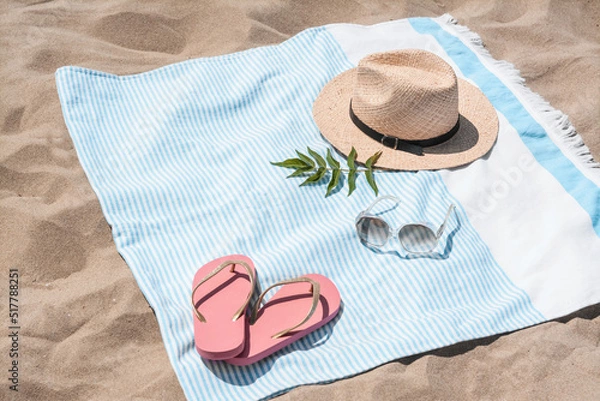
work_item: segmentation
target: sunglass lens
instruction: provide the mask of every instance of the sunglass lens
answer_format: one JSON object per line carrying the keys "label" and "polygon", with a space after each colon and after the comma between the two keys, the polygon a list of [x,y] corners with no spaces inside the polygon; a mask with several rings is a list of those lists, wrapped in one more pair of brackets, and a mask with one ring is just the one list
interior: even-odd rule
{"label": "sunglass lens", "polygon": [[413,224],[415,225],[405,225],[400,231],[398,235],[399,240],[407,251],[418,253],[429,252],[433,250],[438,242],[434,232],[426,226]]}
{"label": "sunglass lens", "polygon": [[361,239],[369,244],[377,246],[383,246],[387,242],[389,234],[389,225],[384,221],[376,218],[362,217],[358,222],[356,226],[358,235]]}

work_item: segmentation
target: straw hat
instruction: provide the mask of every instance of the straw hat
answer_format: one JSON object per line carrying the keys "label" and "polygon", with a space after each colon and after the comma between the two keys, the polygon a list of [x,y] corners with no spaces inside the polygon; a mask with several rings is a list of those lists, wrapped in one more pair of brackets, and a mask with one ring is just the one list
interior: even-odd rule
{"label": "straw hat", "polygon": [[403,170],[425,170],[454,167],[466,164],[486,154],[494,144],[498,133],[498,118],[495,110],[484,94],[475,86],[457,77],[451,66],[435,54],[421,50],[411,49],[372,54],[361,59],[357,67],[342,73],[329,82],[320,93],[313,106],[314,119],[324,137],[341,153],[348,155],[353,146],[357,152],[357,160],[363,163],[378,150],[383,152],[376,165],[385,168]]}

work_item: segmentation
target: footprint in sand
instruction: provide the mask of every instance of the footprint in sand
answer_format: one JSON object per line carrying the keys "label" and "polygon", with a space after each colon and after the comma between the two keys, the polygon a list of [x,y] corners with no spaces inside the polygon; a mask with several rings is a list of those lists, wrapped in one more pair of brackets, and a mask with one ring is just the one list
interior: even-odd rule
{"label": "footprint in sand", "polygon": [[2,132],[6,134],[15,134],[20,132],[21,123],[25,110],[25,106],[21,106],[15,108],[9,109],[4,120],[2,128]]}
{"label": "footprint in sand", "polygon": [[23,262],[23,266],[28,266],[31,280],[46,283],[64,278],[86,267],[87,251],[84,245],[84,240],[80,234],[68,227],[62,227],[55,223],[48,221],[37,221],[29,227],[30,230],[29,243],[24,253],[25,257]]}
{"label": "footprint in sand", "polygon": [[70,57],[70,52],[56,49],[41,49],[34,54],[31,60],[27,65],[27,67],[35,71],[48,74],[56,72],[56,69],[68,63],[67,61]]}
{"label": "footprint in sand", "polygon": [[131,49],[145,51],[150,51],[174,54],[180,53],[186,45],[186,38],[176,30],[177,20],[155,15],[130,12],[120,12],[120,13],[109,15],[101,18],[93,28],[92,34],[101,39],[119,46]]}

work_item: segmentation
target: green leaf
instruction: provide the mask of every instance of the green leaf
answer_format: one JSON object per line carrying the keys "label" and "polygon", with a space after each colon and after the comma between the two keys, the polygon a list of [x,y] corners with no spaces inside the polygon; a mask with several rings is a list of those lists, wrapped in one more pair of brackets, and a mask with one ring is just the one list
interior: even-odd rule
{"label": "green leaf", "polygon": [[326,168],[326,163],[322,156],[321,156],[310,148],[307,148],[309,154],[315,159],[317,163],[320,168]]}
{"label": "green leaf", "polygon": [[299,186],[304,186],[318,182],[324,178],[331,169],[331,175],[327,186],[326,197],[332,194],[340,184],[346,171],[348,172],[348,197],[356,190],[356,182],[361,171],[365,171],[367,181],[377,196],[379,191],[375,179],[374,174],[375,164],[381,155],[381,151],[374,154],[365,162],[366,170],[357,168],[357,154],[356,149],[352,147],[346,161],[348,166],[348,170],[341,168],[341,163],[333,157],[331,149],[328,149],[325,157],[321,156],[315,151],[307,146],[308,155],[296,150],[297,158],[292,158],[279,162],[270,162],[275,166],[293,169],[295,170],[287,177],[290,178],[304,176],[305,180]]}
{"label": "green leaf", "polygon": [[366,170],[365,174],[367,181],[373,190],[376,196],[378,195],[378,188],[375,181],[372,168],[370,168]]}
{"label": "green leaf", "polygon": [[354,147],[352,147],[351,151],[348,156],[347,160],[347,164],[350,169],[350,170],[355,169],[356,151]]}
{"label": "green leaf", "polygon": [[340,167],[340,163],[333,158],[329,149],[327,149],[327,152],[326,159],[329,165],[332,169],[339,169]]}
{"label": "green leaf", "polygon": [[313,170],[313,168],[311,167],[305,167],[303,168],[299,168],[291,174],[286,177],[286,178],[290,178],[302,175],[309,172]]}
{"label": "green leaf", "polygon": [[325,175],[326,169],[322,167],[318,169],[316,173],[307,178],[300,186],[304,186],[313,183],[318,182]]}
{"label": "green leaf", "polygon": [[348,178],[348,182],[349,186],[348,196],[350,196],[355,189],[356,188],[356,184],[357,172],[356,168],[351,168],[349,172]]}
{"label": "green leaf", "polygon": [[311,158],[304,154],[296,150],[296,152],[299,158],[313,168],[315,167],[315,163],[314,162]]}
{"label": "green leaf", "polygon": [[287,168],[295,168],[293,169],[301,168],[312,167],[311,166],[302,160],[298,158],[291,158],[293,159],[288,159],[282,162],[271,162],[271,164],[277,166]]}
{"label": "green leaf", "polygon": [[366,161],[365,166],[369,169],[375,164],[381,155],[383,151],[379,151],[374,154]]}
{"label": "green leaf", "polygon": [[333,190],[337,187],[339,182],[341,170],[339,168],[332,170],[332,173],[330,181],[328,185],[327,190],[325,197],[329,196]]}

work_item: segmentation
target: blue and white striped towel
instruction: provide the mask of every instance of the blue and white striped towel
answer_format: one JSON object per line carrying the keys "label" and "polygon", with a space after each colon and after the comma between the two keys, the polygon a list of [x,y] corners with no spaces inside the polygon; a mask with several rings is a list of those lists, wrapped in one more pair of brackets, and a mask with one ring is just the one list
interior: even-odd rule
{"label": "blue and white striped towel", "polygon": [[[56,78],[65,120],[81,161],[113,231],[114,241],[156,313],[168,355],[189,400],[258,399],[270,397],[302,384],[326,382],[353,375],[394,359],[471,339],[526,327],[600,302],[600,174],[567,119],[526,88],[510,65],[492,60],[473,33],[456,26],[448,15],[436,19],[422,18],[395,21],[368,27],[342,24],[309,29],[279,45],[223,56],[191,60],[137,75],[120,76],[74,67],[59,68]],[[447,258],[401,258],[392,250],[377,254],[361,245],[354,234],[353,219],[374,197],[364,181],[349,199],[344,189],[324,200],[322,186],[298,188],[298,180],[284,178],[288,172],[270,165],[308,146],[324,153],[328,146],[312,120],[311,105],[323,86],[334,76],[356,64],[367,53],[400,48],[422,48],[439,54],[454,67],[458,75],[480,87],[497,109],[500,121],[499,139],[490,154],[464,168],[431,172],[380,174],[377,178],[381,192],[403,198],[393,222],[424,220],[441,223],[449,203],[457,204],[457,215],[448,226],[442,242],[451,249]],[[192,315],[189,304],[193,274],[200,266],[214,258],[233,253],[248,254],[255,262],[263,288],[282,279],[316,271],[331,278],[338,285],[345,305],[333,323],[259,363],[245,368],[201,360],[194,348]]]}

